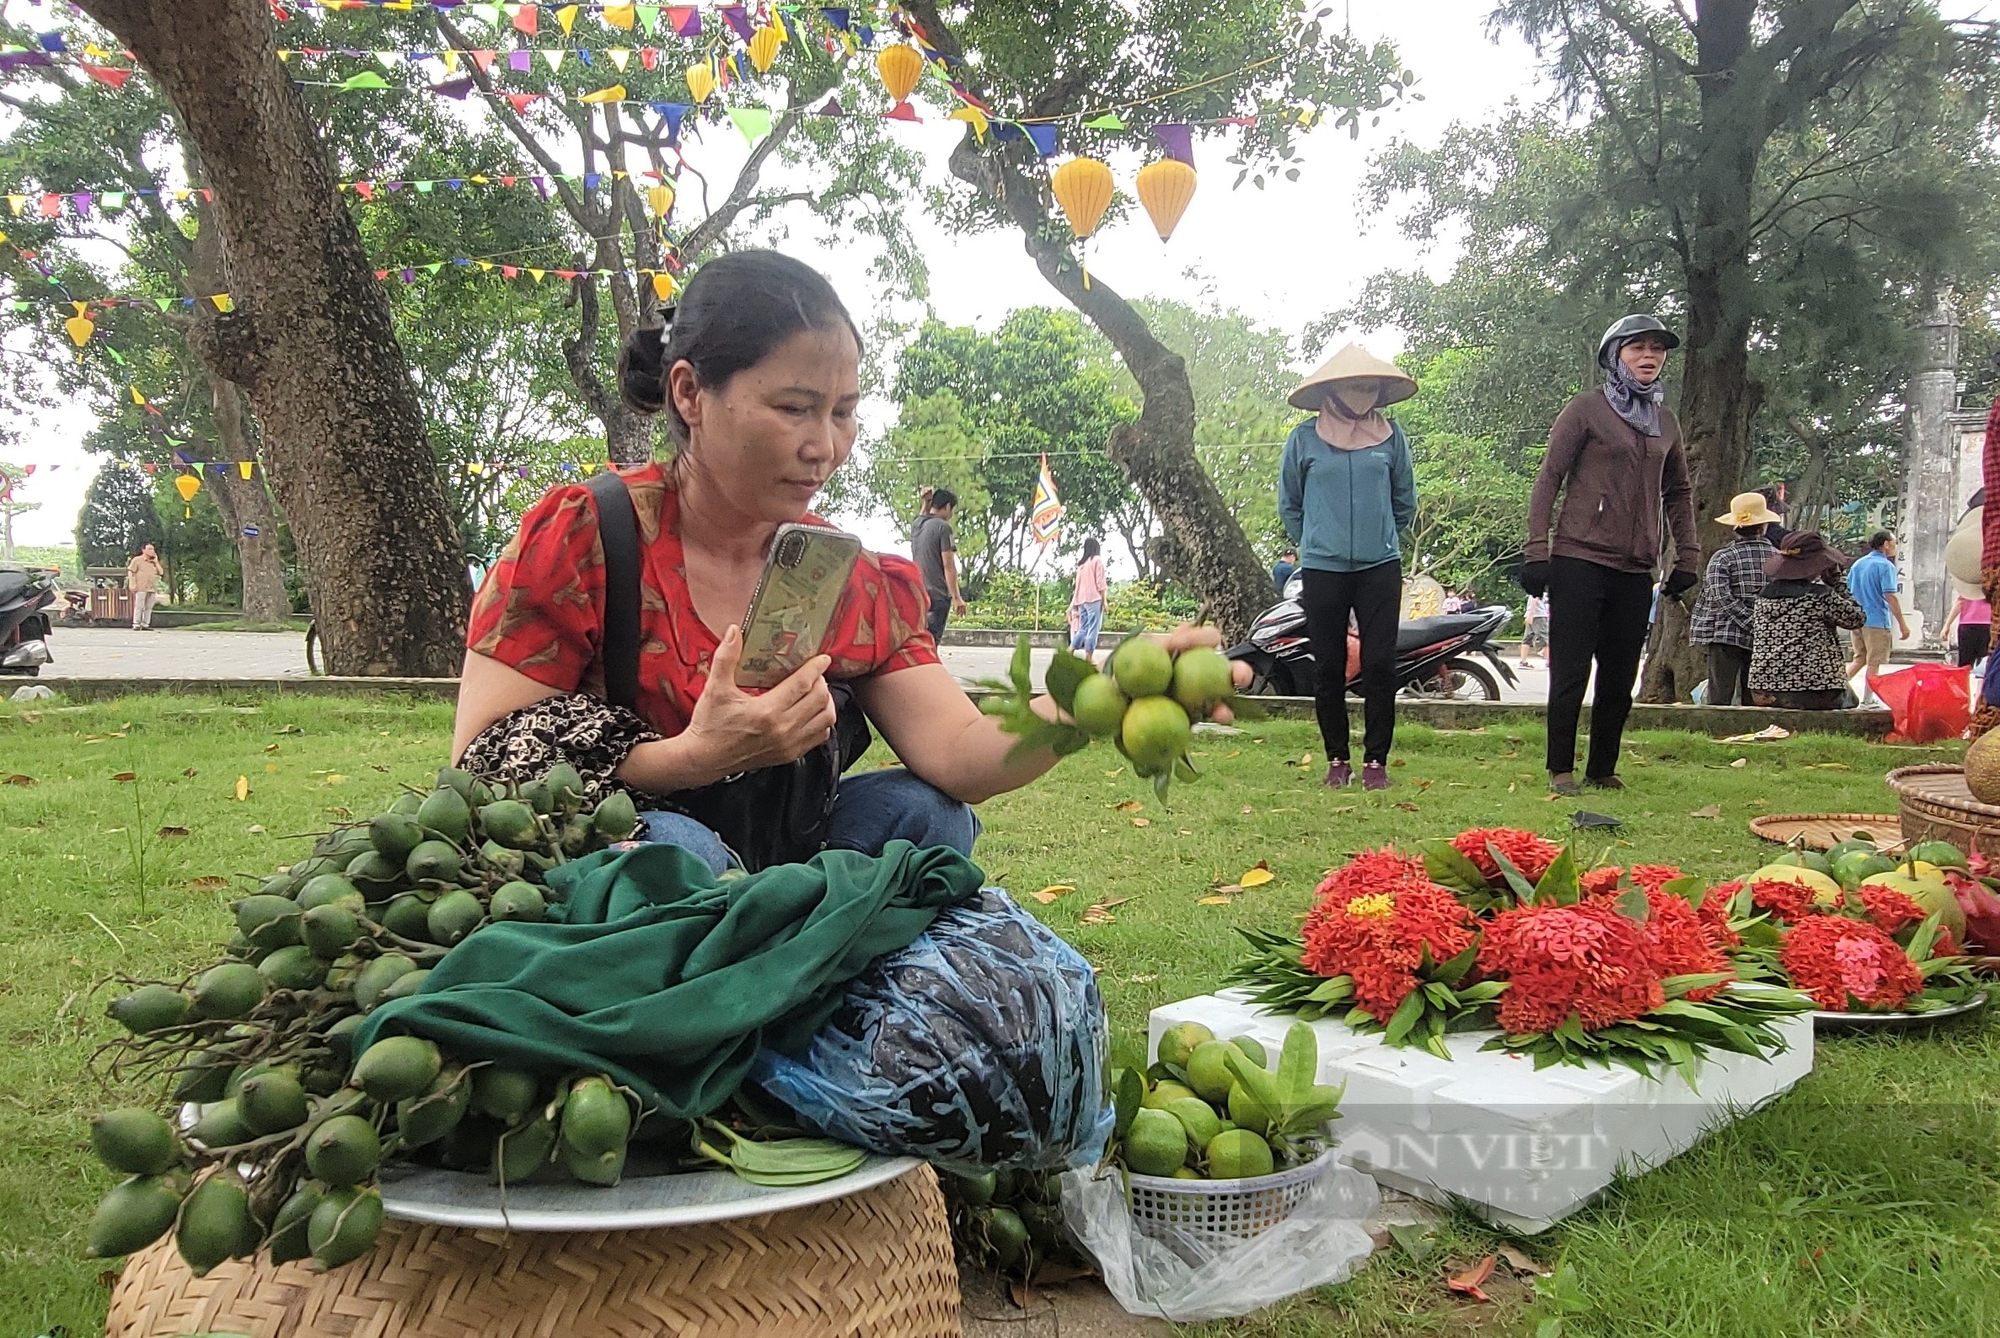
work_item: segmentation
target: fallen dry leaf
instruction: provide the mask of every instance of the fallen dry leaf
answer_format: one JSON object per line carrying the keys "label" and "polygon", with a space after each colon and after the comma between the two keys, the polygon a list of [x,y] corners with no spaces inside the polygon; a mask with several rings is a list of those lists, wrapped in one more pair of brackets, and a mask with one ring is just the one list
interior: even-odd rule
{"label": "fallen dry leaf", "polygon": [[351,810],[344,806],[333,806],[324,810],[327,814],[343,819],[351,819],[353,815]]}
{"label": "fallen dry leaf", "polygon": [[1053,884],[1029,894],[1041,904],[1048,905],[1064,894],[1072,892],[1076,890],[1073,885]]}
{"label": "fallen dry leaf", "polygon": [[1356,805],[1337,806],[1329,811],[1335,814],[1353,813],[1357,809]]}
{"label": "fallen dry leaf", "polygon": [[1259,886],[1273,881],[1275,876],[1265,861],[1259,861],[1257,865],[1246,871],[1237,881],[1244,889]]}
{"label": "fallen dry leaf", "polygon": [[1482,1285],[1491,1277],[1498,1259],[1497,1255],[1489,1254],[1472,1267],[1447,1279],[1448,1290],[1468,1295],[1481,1302],[1490,1302],[1490,1298],[1482,1289]]}
{"label": "fallen dry leaf", "polygon": [[168,839],[185,838],[191,834],[190,829],[182,826],[163,826],[158,829],[156,834],[159,838]]}
{"label": "fallen dry leaf", "polygon": [[1400,801],[1393,805],[1395,808],[1410,812],[1416,812],[1420,811],[1419,806],[1413,802],[1407,801]]}
{"label": "fallen dry leaf", "polygon": [[250,789],[248,777],[239,775],[234,786],[234,797],[239,802],[247,800]]}
{"label": "fallen dry leaf", "polygon": [[196,768],[192,767],[187,767],[182,773],[185,778],[192,778],[197,776],[198,772]]}
{"label": "fallen dry leaf", "polygon": [[273,732],[280,735],[296,735],[304,733],[302,728],[296,725],[285,725]]}
{"label": "fallen dry leaf", "polygon": [[1159,979],[1159,974],[1137,974],[1126,978],[1128,983],[1137,984],[1152,983]]}
{"label": "fallen dry leaf", "polygon": [[1133,826],[1141,828],[1149,827],[1151,824],[1151,820],[1144,817],[1135,817],[1130,820]]}
{"label": "fallen dry leaf", "polygon": [[1717,819],[1721,817],[1721,807],[1717,804],[1711,804],[1691,812],[1689,816],[1702,819]]}
{"label": "fallen dry leaf", "polygon": [[189,881],[189,888],[196,890],[219,890],[228,887],[228,879],[213,875],[197,877]]}
{"label": "fallen dry leaf", "polygon": [[1245,804],[1240,810],[1240,813],[1246,815],[1253,813],[1254,810],[1252,805]]}
{"label": "fallen dry leaf", "polygon": [[38,783],[36,779],[25,774],[15,773],[4,777],[5,783],[23,788],[32,786]]}
{"label": "fallen dry leaf", "polygon": [[1116,917],[1100,905],[1093,905],[1085,910],[1079,917],[1078,924],[1092,926],[1109,924],[1115,922]]}
{"label": "fallen dry leaf", "polygon": [[1128,799],[1111,806],[1117,811],[1124,813],[1134,813],[1143,810],[1144,804],[1140,801]]}
{"label": "fallen dry leaf", "polygon": [[1233,759],[1241,755],[1241,749],[1236,749],[1225,755],[1225,760]]}
{"label": "fallen dry leaf", "polygon": [[245,829],[248,834],[265,834],[266,830],[261,824],[254,824]]}
{"label": "fallen dry leaf", "polygon": [[278,769],[276,765],[267,763],[264,768],[267,773],[275,774]]}
{"label": "fallen dry leaf", "polygon": [[123,783],[135,781],[137,777],[135,772],[126,771],[114,774],[111,779],[117,783]]}
{"label": "fallen dry leaf", "polygon": [[1740,757],[1731,762],[1729,765],[1732,769],[1738,769],[1747,768],[1748,764],[1748,758]]}
{"label": "fallen dry leaf", "polygon": [[1417,787],[1420,793],[1429,789],[1436,783],[1432,780],[1428,779],[1424,779],[1417,782]]}
{"label": "fallen dry leaf", "polygon": [[1105,778],[1114,778],[1122,774],[1124,768],[1120,767],[1115,769],[1104,772]]}
{"label": "fallen dry leaf", "polygon": [[328,773],[325,779],[325,784],[329,786],[336,786],[342,784],[348,779],[346,775],[339,773]]}
{"label": "fallen dry leaf", "polygon": [[1536,1261],[1524,1251],[1512,1245],[1501,1245],[1497,1250],[1502,1259],[1517,1273],[1539,1276],[1547,1276],[1551,1271],[1548,1267]]}
{"label": "fallen dry leaf", "polygon": [[1199,898],[1197,904],[1204,905],[1227,905],[1232,903],[1233,897],[1227,895],[1215,894]]}

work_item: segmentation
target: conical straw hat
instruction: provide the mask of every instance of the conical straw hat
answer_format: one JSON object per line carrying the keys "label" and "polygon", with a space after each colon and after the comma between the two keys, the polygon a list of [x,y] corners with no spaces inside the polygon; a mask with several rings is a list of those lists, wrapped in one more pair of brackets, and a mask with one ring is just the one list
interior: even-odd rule
{"label": "conical straw hat", "polygon": [[1380,406],[1395,404],[1414,396],[1419,388],[1417,382],[1398,367],[1373,355],[1356,343],[1349,343],[1334,354],[1299,385],[1289,396],[1289,403],[1302,410],[1317,411],[1323,403],[1325,390],[1334,382],[1368,377],[1383,382]]}

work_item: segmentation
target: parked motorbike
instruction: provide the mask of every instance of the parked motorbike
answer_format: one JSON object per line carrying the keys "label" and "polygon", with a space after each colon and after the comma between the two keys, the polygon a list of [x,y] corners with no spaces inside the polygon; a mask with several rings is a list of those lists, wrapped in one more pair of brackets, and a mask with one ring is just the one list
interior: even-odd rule
{"label": "parked motorbike", "polygon": [[34,676],[53,658],[48,645],[52,622],[45,610],[57,599],[56,574],[53,570],[8,568],[0,570],[0,674]]}
{"label": "parked motorbike", "polygon": [[[1490,638],[1513,616],[1505,606],[1489,606],[1470,611],[1400,622],[1398,631],[1396,674],[1400,694],[1418,698],[1501,701],[1500,678],[1512,687],[1517,679]],[[1258,617],[1246,641],[1229,649],[1229,658],[1250,664],[1253,676],[1249,692],[1312,696],[1317,675],[1301,601],[1302,579],[1295,575],[1286,585],[1283,599]],[[1360,693],[1358,665],[1347,681],[1349,693]],[[1493,667],[1491,672],[1474,658],[1481,655]],[[1356,656],[1350,653],[1350,666],[1356,666]]]}

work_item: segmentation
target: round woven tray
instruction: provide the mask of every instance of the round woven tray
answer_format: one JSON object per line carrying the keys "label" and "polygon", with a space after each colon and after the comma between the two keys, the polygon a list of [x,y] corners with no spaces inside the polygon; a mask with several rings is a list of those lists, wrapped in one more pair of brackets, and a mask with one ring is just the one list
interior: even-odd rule
{"label": "round woven tray", "polygon": [[1900,820],[1902,837],[1912,842],[1935,838],[1946,840],[1966,851],[1977,849],[1990,857],[2000,857],[2000,808],[1975,799],[1967,786],[1961,766],[1934,764],[1899,769],[1888,774],[1887,782],[1901,802]]}
{"label": "round woven tray", "polygon": [[1890,843],[1899,838],[1900,819],[1894,814],[1839,813],[1835,814],[1778,814],[1761,816],[1750,821],[1749,826],[1754,834],[1767,841],[1822,851],[1841,841],[1853,839],[1857,832],[1868,832],[1868,838],[1880,843]]}
{"label": "round woven tray", "polygon": [[876,1188],[795,1211],[687,1227],[572,1233],[508,1232],[389,1221],[372,1255],[328,1274],[258,1260],[227,1262],[196,1280],[167,1240],[129,1259],[112,1293],[106,1338],[166,1338],[219,1331],[272,1338],[735,1338],[780,1334],[795,1338],[961,1338],[958,1281],[944,1204],[933,1172],[923,1168]]}

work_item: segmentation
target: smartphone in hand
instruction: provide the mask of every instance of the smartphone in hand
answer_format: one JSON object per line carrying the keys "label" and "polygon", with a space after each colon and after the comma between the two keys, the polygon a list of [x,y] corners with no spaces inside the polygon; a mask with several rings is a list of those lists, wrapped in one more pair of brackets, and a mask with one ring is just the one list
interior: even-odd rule
{"label": "smartphone in hand", "polygon": [[766,566],[743,622],[744,652],[735,678],[739,687],[768,688],[781,682],[820,652],[862,548],[858,537],[829,527],[796,523],[780,526],[773,539]]}

